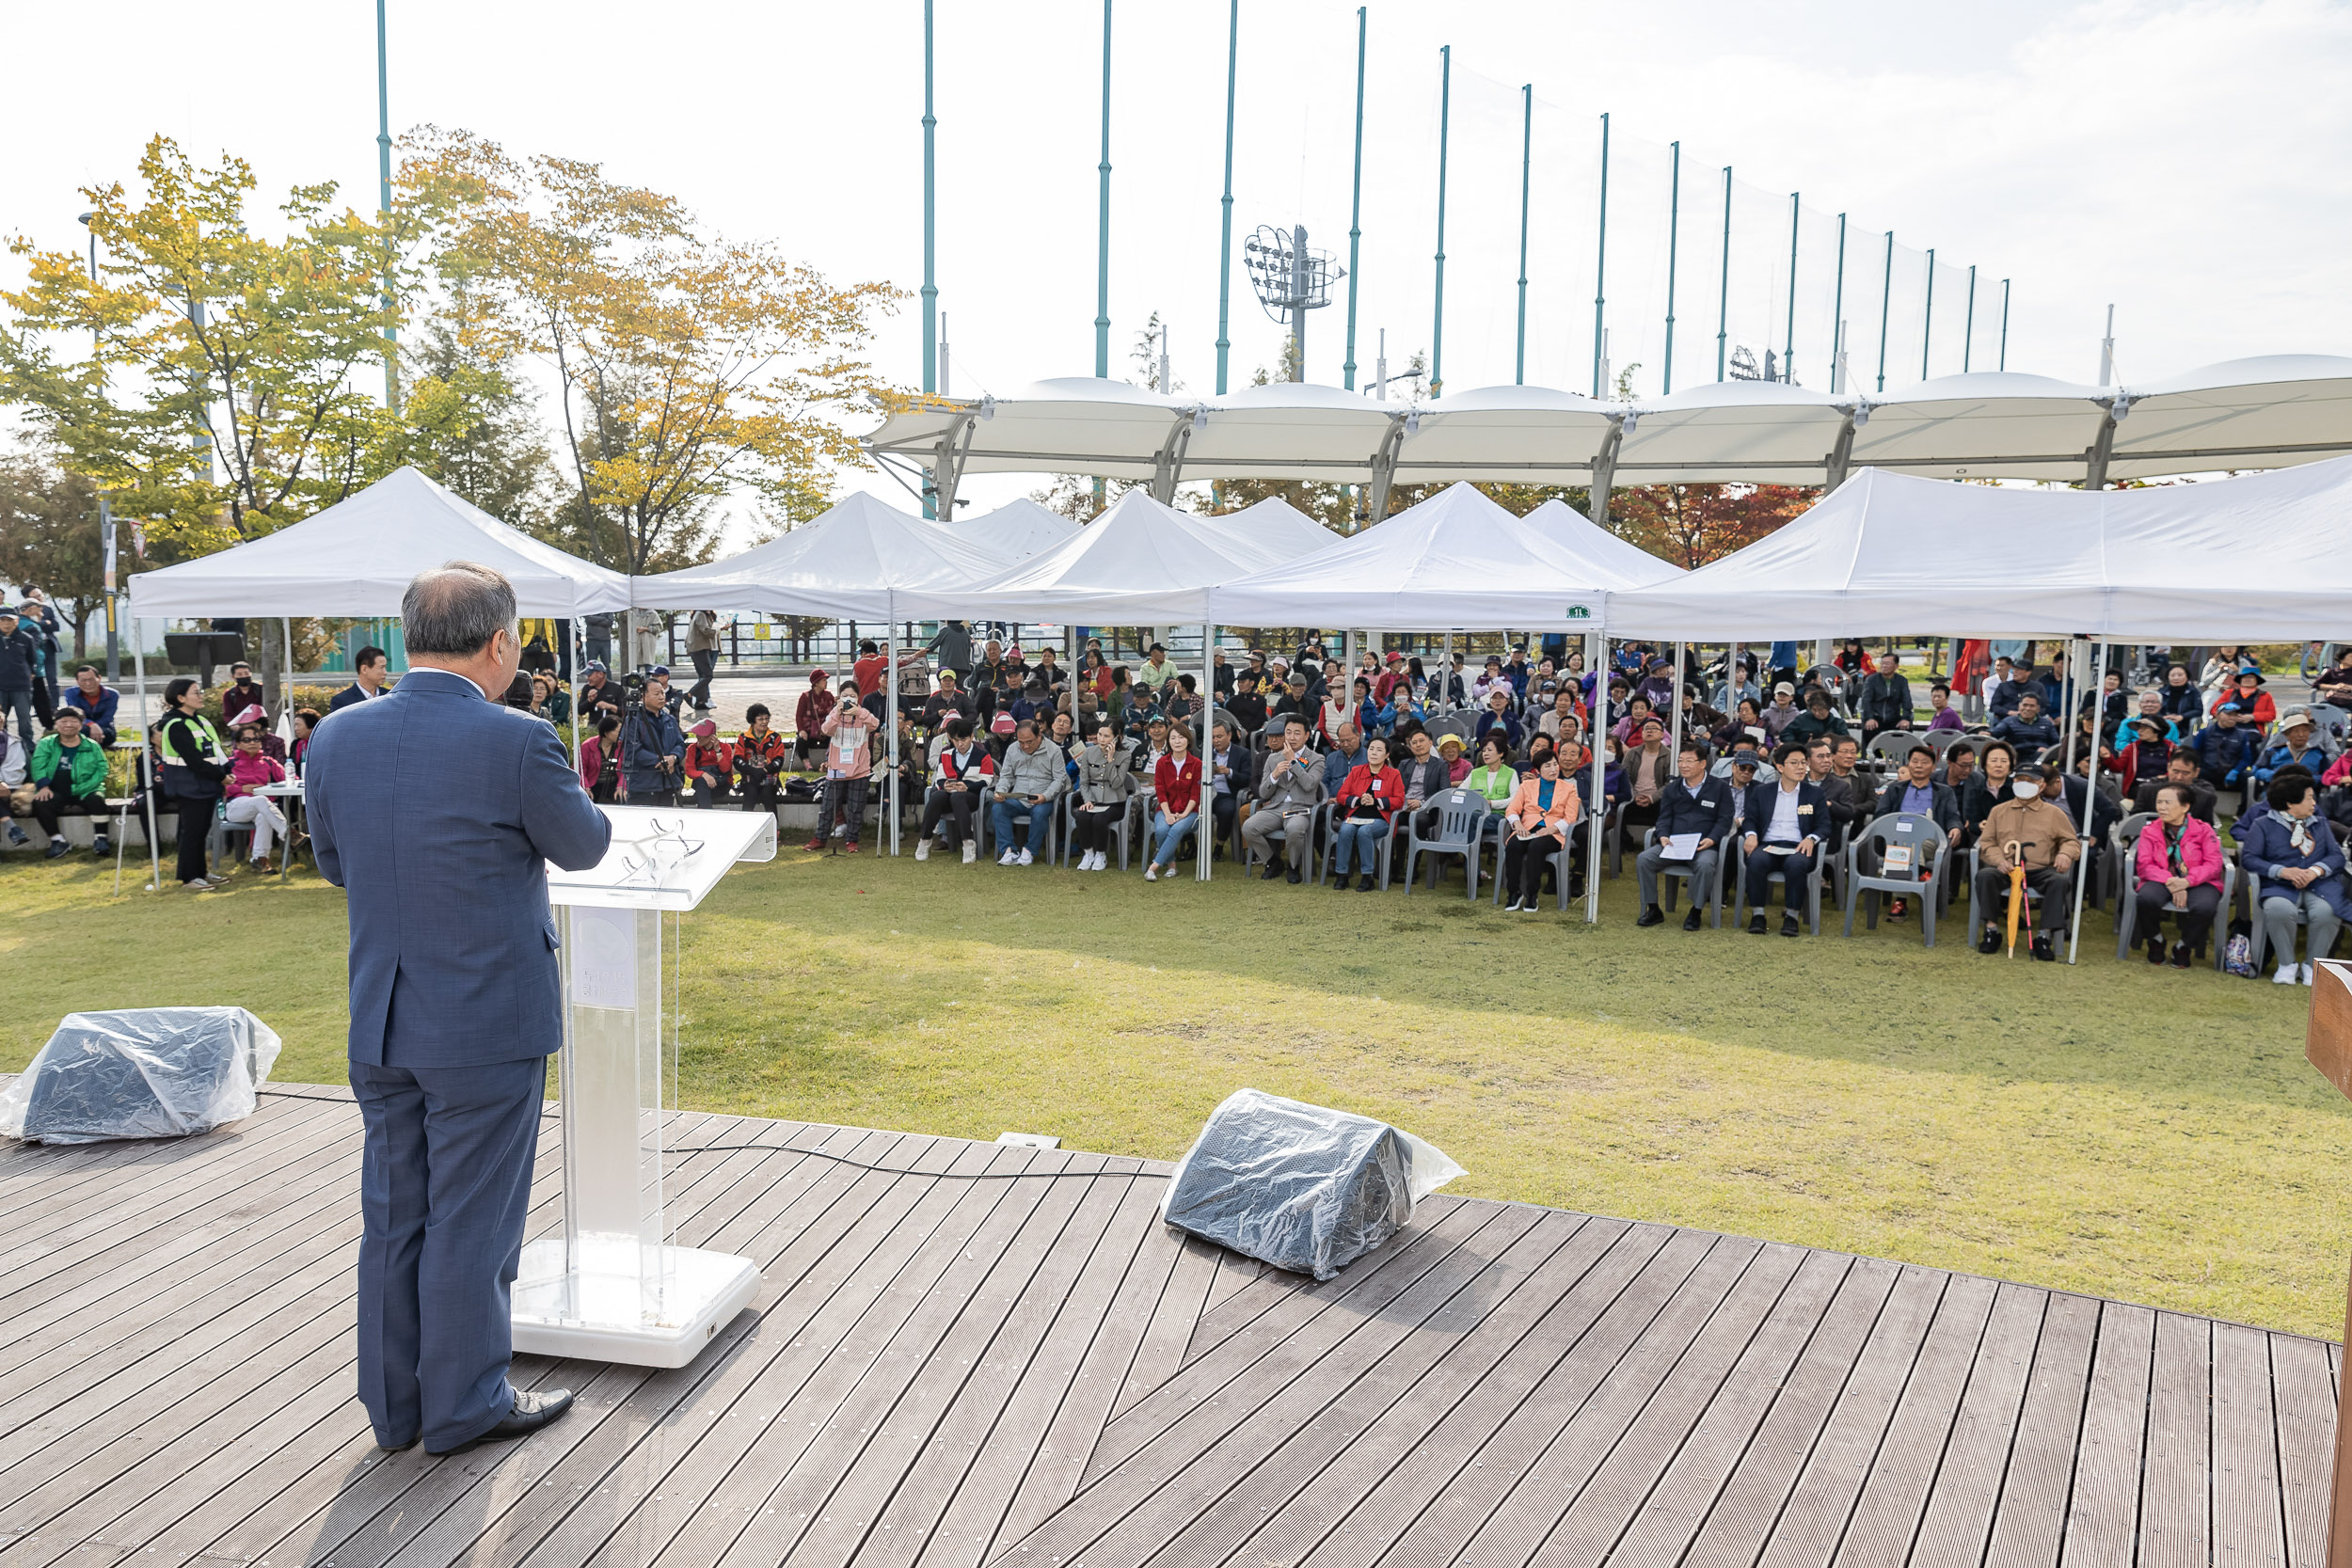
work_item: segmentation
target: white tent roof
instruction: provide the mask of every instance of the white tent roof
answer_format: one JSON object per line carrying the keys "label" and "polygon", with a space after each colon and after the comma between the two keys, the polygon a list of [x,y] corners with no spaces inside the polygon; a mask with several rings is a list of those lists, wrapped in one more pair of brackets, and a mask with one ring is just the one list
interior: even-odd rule
{"label": "white tent roof", "polygon": [[1024,497],[982,515],[959,519],[950,525],[952,531],[976,543],[1006,561],[1025,560],[1064,541],[1078,530],[1076,521]]}
{"label": "white tent roof", "polygon": [[1317,385],[1279,383],[1206,399],[1174,398],[1115,381],[1066,377],[985,400],[937,400],[894,414],[865,441],[873,452],[928,464],[951,433],[970,435],[964,472],[1041,471],[1151,479],[1163,453],[1181,454],[1180,479],[1292,478],[1370,483],[1384,440],[1395,436],[1395,483],[1469,480],[1584,483],[1615,418],[1635,416],[1616,459],[1615,481],[1821,483],[1847,417],[1858,411],[1850,463],[1933,476],[2082,480],[2109,399],[2124,398],[2107,470],[2111,480],[2291,465],[2352,451],[2352,358],[2303,355],[2241,359],[2141,384],[2102,388],[2010,372],[1945,376],[1882,394],[1836,394],[1776,383],[1736,381],[1699,386],[1659,398],[1616,404],[1550,388],[1517,386],[1470,389],[1412,406]]}
{"label": "white tent roof", "polygon": [[1456,483],[1375,527],[1324,550],[1264,571],[1195,591],[1152,595],[1141,606],[1152,618],[1248,626],[1293,625],[1404,628],[1599,628],[1608,594],[1670,578],[1677,569],[1613,537],[1557,502],[1518,518],[1468,483]]}
{"label": "white tent roof", "polygon": [[1200,519],[1207,526],[1235,535],[1246,547],[1264,552],[1285,562],[1332,547],[1341,537],[1281,498],[1271,497],[1235,512],[1208,515]]}
{"label": "white tent roof", "polygon": [[1211,518],[1173,510],[1138,488],[1123,495],[1064,543],[968,590],[931,590],[898,595],[898,615],[971,616],[1051,622],[1125,616],[1146,598],[1248,575],[1298,555],[1300,541],[1290,529],[1240,531],[1230,518]]}
{"label": "white tent roof", "polygon": [[2273,641],[2340,635],[2352,616],[2352,457],[2220,481],[2119,491],[2042,490],[1960,484],[1866,469],[1782,530],[1673,582],[1612,596],[1609,628],[1615,636],[1749,641],[1921,633],[2000,637],[2089,635],[2123,641]]}
{"label": "white tent roof", "polygon": [[632,579],[634,602],[652,609],[755,609],[772,613],[871,620],[895,619],[892,595],[914,589],[948,589],[992,578],[1005,569],[1009,558],[961,531],[896,510],[867,492],[854,492],[814,520],[740,554],[697,567]]}
{"label": "white tent roof", "polygon": [[532,538],[466,501],[412,467],[404,467],[378,483],[301,521],[246,544],[128,578],[132,613],[142,616],[397,617],[406,587],[419,573],[454,560],[472,561],[503,572],[515,588],[521,615],[574,616],[628,608],[628,578]]}

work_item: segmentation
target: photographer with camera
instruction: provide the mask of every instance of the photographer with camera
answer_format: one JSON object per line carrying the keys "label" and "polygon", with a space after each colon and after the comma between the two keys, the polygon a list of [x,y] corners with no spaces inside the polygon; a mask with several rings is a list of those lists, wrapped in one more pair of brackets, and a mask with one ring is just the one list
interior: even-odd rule
{"label": "photographer with camera", "polygon": [[678,804],[680,764],[686,742],[676,718],[670,708],[668,673],[658,666],[644,683],[637,706],[631,707],[623,721],[620,754],[624,793],[628,805],[672,807]]}

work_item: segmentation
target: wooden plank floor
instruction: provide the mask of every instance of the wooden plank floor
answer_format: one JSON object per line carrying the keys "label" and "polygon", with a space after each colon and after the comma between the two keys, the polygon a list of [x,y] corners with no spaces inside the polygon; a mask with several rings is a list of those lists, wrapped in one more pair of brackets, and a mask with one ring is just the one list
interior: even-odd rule
{"label": "wooden plank floor", "polygon": [[[2339,1353],[2331,1344],[2112,1302],[1737,1237],[1439,1195],[1391,1244],[1326,1284],[1265,1270],[1166,1230],[1155,1214],[1167,1167],[1140,1161],[794,1123],[681,1114],[672,1128],[678,1158],[676,1211],[684,1242],[749,1254],[766,1275],[760,1299],[690,1368],[671,1372],[520,1357],[516,1381],[577,1390],[575,1413],[530,1440],[444,1460],[377,1451],[351,1392],[358,1122],[342,1090],[282,1085],[240,1127],[184,1142],[0,1151],[0,1564],[642,1565],[2301,1565],[2321,1563]],[[533,1231],[556,1221],[554,1108],[534,1189]]]}

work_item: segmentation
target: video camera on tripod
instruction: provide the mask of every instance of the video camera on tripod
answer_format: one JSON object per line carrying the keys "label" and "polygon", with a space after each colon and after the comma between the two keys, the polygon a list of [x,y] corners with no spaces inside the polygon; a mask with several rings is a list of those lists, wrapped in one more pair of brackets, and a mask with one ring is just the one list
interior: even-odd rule
{"label": "video camera on tripod", "polygon": [[654,665],[628,672],[622,676],[621,684],[625,697],[625,709],[637,707],[641,703],[644,689],[656,676],[671,680],[665,705],[673,717],[678,717],[683,728],[687,700],[685,690],[673,679],[666,666]]}

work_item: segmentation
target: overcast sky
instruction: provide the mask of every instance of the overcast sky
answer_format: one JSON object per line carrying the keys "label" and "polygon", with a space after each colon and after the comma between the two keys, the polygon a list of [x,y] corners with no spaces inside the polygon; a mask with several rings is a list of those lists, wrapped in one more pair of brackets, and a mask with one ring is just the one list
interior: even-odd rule
{"label": "overcast sky", "polygon": [[[1599,120],[1613,131],[1606,318],[1613,368],[1639,361],[1638,392],[1661,386],[1668,142],[1681,141],[1675,385],[1713,379],[1715,341],[1787,348],[1788,193],[1803,191],[1793,342],[1800,382],[1826,386],[1836,214],[1858,236],[1843,299],[1857,373],[1875,374],[1881,309],[1890,317],[1889,388],[1997,355],[1998,278],[2013,279],[2008,368],[2093,381],[2106,306],[2116,306],[2118,378],[2126,384],[2250,354],[2351,351],[2352,8],[2312,0],[2109,1],[1942,6],[1710,0],[1647,5],[1371,4],[1357,356],[1365,383],[1384,328],[1392,369],[1432,341],[1439,45],[1454,46],[1443,373],[1452,389],[1515,378],[1521,84],[1534,92],[1526,380],[1588,391],[1594,353]],[[884,278],[911,292],[877,345],[884,373],[919,382],[921,3],[669,5],[389,0],[392,125],[465,126],[516,150],[601,161],[612,177],[673,192],[725,234],[769,239],[838,278]],[[375,203],[374,11],[364,0],[240,0],[202,15],[155,0],[13,11],[11,91],[0,107],[0,228],[58,247],[79,244],[80,186],[130,176],[144,139],[161,130],[204,159],[230,150],[251,160],[273,203],[292,182],[336,179],[357,205]],[[1098,0],[938,6],[939,283],[960,394],[1093,371],[1103,9]],[[1227,8],[1222,0],[1118,0],[1112,40],[1111,358],[1117,376],[1151,311],[1172,322],[1172,371],[1187,388],[1213,389]],[[1345,261],[1356,51],[1356,8],[1319,0],[1242,0],[1234,243],[1261,224],[1303,224]],[[1232,383],[1275,361],[1282,339],[1233,268]],[[1344,302],[1311,318],[1309,378],[1340,381]],[[1735,168],[1733,266],[1723,271],[1724,165]],[[1927,247],[1938,252],[1932,336],[1924,331]],[[988,503],[1033,483],[1008,476],[971,486]],[[1963,343],[1966,268],[1979,268],[1974,330]],[[1898,240],[1892,299],[1883,299],[1886,230]],[[880,475],[851,481],[903,499]]]}

